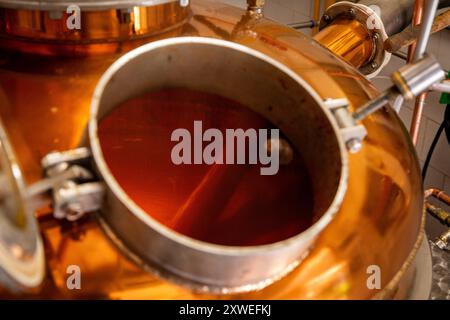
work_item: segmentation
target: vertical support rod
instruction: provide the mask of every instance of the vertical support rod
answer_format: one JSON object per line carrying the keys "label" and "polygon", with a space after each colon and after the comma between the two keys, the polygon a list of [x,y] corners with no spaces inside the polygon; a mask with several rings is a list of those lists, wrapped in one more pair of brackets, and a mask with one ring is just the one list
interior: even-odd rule
{"label": "vertical support rod", "polygon": [[[417,13],[415,12],[413,24],[417,25],[421,25],[419,37],[417,41],[411,49],[408,53],[408,57],[414,62],[421,58],[425,52],[429,41],[432,26],[439,2],[439,0],[417,0],[416,5]],[[419,136],[420,126],[427,97],[427,93],[422,93],[416,100],[410,131],[411,138],[414,145],[417,145]]]}
{"label": "vertical support rod", "polygon": [[[416,146],[418,142],[419,133],[421,121],[423,114],[423,110],[426,98],[426,94],[421,94],[416,100],[412,120],[410,130],[410,135],[414,146]],[[423,12],[425,0],[416,0],[414,9],[413,18],[413,26],[417,26],[421,24],[423,19]],[[414,60],[417,44],[415,41],[408,49],[408,56],[407,63],[412,63]]]}
{"label": "vertical support rod", "polygon": [[[314,0],[313,3],[313,19],[314,21],[318,21],[320,20],[321,12],[321,0]],[[314,35],[319,31],[318,26],[315,26],[312,30],[312,34]]]}
{"label": "vertical support rod", "polygon": [[418,39],[416,44],[416,48],[414,54],[414,61],[417,61],[422,58],[426,51],[427,47],[430,37],[435,16],[438,8],[439,0],[426,0],[423,11],[422,18],[421,26]]}
{"label": "vertical support rod", "polygon": [[418,142],[419,135],[421,122],[422,121],[423,113],[427,96],[427,93],[423,93],[418,97],[416,98],[411,125],[410,130],[410,135],[414,146],[416,146]]}
{"label": "vertical support rod", "polygon": [[[424,0],[416,0],[414,8],[413,16],[413,20],[412,22],[413,26],[417,26],[421,24],[423,14]],[[410,45],[408,49],[408,56],[407,61],[408,63],[413,62],[413,60],[416,48],[416,41]]]}

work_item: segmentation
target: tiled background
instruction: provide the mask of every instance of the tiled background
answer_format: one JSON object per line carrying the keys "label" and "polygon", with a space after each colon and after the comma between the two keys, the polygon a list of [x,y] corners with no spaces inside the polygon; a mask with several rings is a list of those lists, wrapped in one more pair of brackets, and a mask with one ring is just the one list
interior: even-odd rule
{"label": "tiled background", "polygon": [[[313,1],[309,0],[266,0],[265,15],[272,19],[285,24],[306,21],[311,19],[313,7]],[[422,165],[425,160],[428,150],[435,135],[443,119],[445,107],[439,103],[440,94],[431,93],[427,101],[427,105],[424,112],[425,116],[420,129],[420,136],[417,148],[417,152]],[[434,153],[425,182],[425,188],[432,187],[443,189],[450,194],[450,147],[443,134]],[[446,30],[432,36],[429,46],[429,51],[435,55],[446,70],[450,70],[450,31]],[[401,59],[393,56],[390,63],[374,81],[379,88],[383,89],[390,85],[388,75],[406,63]],[[413,112],[413,103],[405,104],[399,115],[407,128],[409,128]],[[428,219],[427,232],[432,239],[445,229],[432,219]],[[224,2],[244,8],[246,7],[246,0],[221,0]],[[304,29],[304,33],[310,33],[310,29]]]}

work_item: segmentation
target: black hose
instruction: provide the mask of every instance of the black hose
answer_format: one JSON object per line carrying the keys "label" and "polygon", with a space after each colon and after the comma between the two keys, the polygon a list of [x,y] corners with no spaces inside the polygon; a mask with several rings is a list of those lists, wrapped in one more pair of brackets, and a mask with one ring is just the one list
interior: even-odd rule
{"label": "black hose", "polygon": [[450,107],[447,106],[444,117],[445,118],[448,124],[445,129],[448,142],[450,145]]}
{"label": "black hose", "polygon": [[425,180],[430,162],[431,162],[432,156],[439,140],[441,137],[445,129],[447,133],[447,135],[450,131],[450,105],[447,105],[446,110],[446,114],[443,121],[438,130],[429,149],[424,165],[422,171],[422,177],[423,181]]}
{"label": "black hose", "polygon": [[450,7],[450,0],[440,0],[438,8],[440,9]]}

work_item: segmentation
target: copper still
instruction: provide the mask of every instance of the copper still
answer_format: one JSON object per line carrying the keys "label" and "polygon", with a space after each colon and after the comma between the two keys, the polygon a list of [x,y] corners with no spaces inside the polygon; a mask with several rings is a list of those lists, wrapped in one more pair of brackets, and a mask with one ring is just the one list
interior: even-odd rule
{"label": "copper still", "polygon": [[[243,10],[210,0],[178,1],[154,1],[155,5],[145,6],[142,1],[77,1],[82,27],[71,30],[67,25],[69,3],[62,1],[0,1],[0,114],[4,129],[0,131],[3,149],[1,167],[6,183],[2,195],[2,211],[7,212],[0,225],[7,225],[0,238],[0,297],[13,298],[203,299],[385,299],[406,297],[414,277],[415,258],[424,237],[424,197],[419,165],[411,139],[395,111],[388,106],[372,114],[354,127],[358,135],[346,138],[334,117],[336,106],[353,113],[380,94],[365,75],[375,74],[390,58],[382,46],[390,28],[368,30],[362,23],[366,8],[362,4],[348,14],[348,3],[333,7],[322,20],[321,32],[312,39],[288,27],[264,18],[260,1],[250,1],[249,10]],[[268,245],[244,247],[214,245],[186,237],[168,229],[150,217],[127,196],[108,169],[97,135],[99,121],[120,104],[147,91],[168,86],[204,90],[236,100],[261,114],[282,129],[295,147],[302,151],[312,178],[316,220],[308,229],[289,239]],[[70,202],[60,203],[57,194],[67,186],[60,183],[63,178],[81,181],[80,190],[90,190],[83,205],[95,212],[78,217]],[[74,265],[81,270],[82,290],[70,290],[66,281]],[[378,289],[366,285],[372,265],[381,269],[381,284]],[[35,196],[50,188],[54,197]],[[87,168],[100,178],[94,179],[86,172]]]}

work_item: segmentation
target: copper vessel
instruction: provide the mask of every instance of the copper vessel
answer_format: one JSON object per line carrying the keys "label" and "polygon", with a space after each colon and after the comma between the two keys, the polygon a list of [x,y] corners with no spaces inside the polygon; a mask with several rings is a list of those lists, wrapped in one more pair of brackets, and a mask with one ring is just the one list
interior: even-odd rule
{"label": "copper vessel", "polygon": [[[409,285],[414,272],[411,266],[423,237],[423,189],[416,153],[406,130],[395,112],[388,107],[362,121],[368,134],[360,152],[348,155],[348,174],[346,191],[335,215],[308,245],[308,253],[300,263],[268,285],[243,292],[205,292],[158,273],[104,225],[109,223],[95,213],[73,223],[62,222],[53,218],[52,209],[44,206],[35,213],[45,249],[46,277],[40,286],[31,283],[24,288],[13,281],[3,288],[2,297],[145,299],[360,299],[393,298],[397,293],[401,296]],[[349,102],[349,111],[356,110],[378,94],[371,82],[355,69],[361,65],[361,59],[371,48],[357,22],[351,20],[347,26],[332,25],[359,34],[362,38],[351,38],[360,45],[359,50],[343,53],[354,66],[348,64],[316,41],[290,28],[266,19],[258,12],[246,11],[212,1],[194,0],[188,8],[172,2],[146,8],[137,6],[128,11],[115,8],[84,12],[82,22],[89,26],[78,31],[64,30],[64,18],[52,18],[49,11],[40,12],[35,8],[0,7],[0,115],[26,184],[30,185],[42,179],[41,159],[51,152],[70,150],[86,144],[85,131],[89,122],[92,97],[100,79],[109,66],[131,49],[158,40],[179,37],[210,38],[238,45],[263,55],[305,83],[317,96],[318,101],[345,99]],[[82,290],[67,289],[68,266],[78,265],[82,272]],[[371,288],[366,284],[372,265],[381,269],[381,288]]]}

